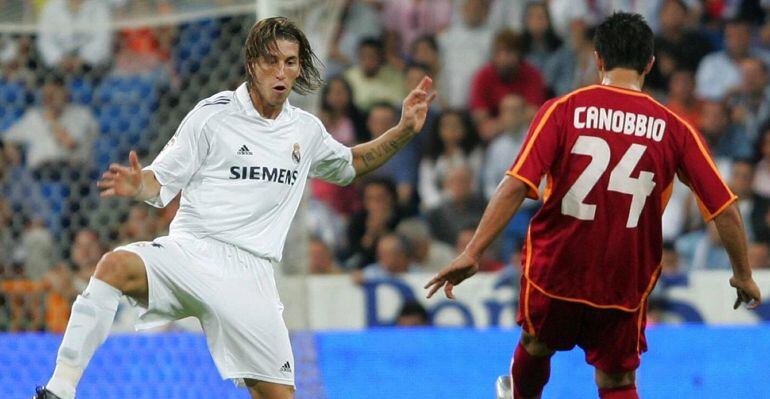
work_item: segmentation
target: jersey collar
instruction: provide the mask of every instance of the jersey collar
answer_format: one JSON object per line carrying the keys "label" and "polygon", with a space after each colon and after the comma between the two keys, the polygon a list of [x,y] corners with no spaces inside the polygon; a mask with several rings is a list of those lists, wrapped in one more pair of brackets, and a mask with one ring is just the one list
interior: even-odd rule
{"label": "jersey collar", "polygon": [[290,119],[292,106],[290,105],[288,100],[286,100],[280,113],[274,120],[263,117],[254,107],[248,92],[247,85],[244,81],[235,91],[235,96],[242,110],[248,115],[267,122],[281,122],[285,120]]}

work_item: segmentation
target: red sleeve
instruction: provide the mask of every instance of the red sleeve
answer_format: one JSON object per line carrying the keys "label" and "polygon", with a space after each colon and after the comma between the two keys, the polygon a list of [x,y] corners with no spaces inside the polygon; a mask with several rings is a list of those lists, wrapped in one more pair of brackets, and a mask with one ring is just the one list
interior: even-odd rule
{"label": "red sleeve", "polygon": [[722,179],[708,151],[700,134],[688,125],[683,124],[685,131],[681,159],[678,172],[684,183],[688,185],[695,194],[702,212],[706,221],[710,221],[737,199]]}
{"label": "red sleeve", "polygon": [[554,99],[545,103],[539,110],[532,122],[527,136],[516,161],[507,173],[507,175],[517,178],[525,183],[531,188],[526,195],[533,199],[539,199],[538,186],[542,177],[550,167],[557,155],[559,139],[559,127],[557,109],[562,102]]}
{"label": "red sleeve", "polygon": [[473,77],[469,97],[469,108],[472,110],[484,109],[489,110],[492,108],[488,103],[488,98],[485,94],[489,92],[489,84],[487,70],[487,66],[485,65],[477,71]]}

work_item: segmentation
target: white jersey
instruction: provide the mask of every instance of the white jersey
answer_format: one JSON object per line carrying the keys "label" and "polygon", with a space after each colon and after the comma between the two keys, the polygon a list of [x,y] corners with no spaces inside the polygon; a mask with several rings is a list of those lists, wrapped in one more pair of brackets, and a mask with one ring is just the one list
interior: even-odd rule
{"label": "white jersey", "polygon": [[289,227],[298,207],[308,176],[343,185],[350,183],[355,177],[351,150],[331,137],[316,117],[287,103],[276,119],[265,119],[253,108],[245,83],[233,91],[221,92],[199,103],[182,121],[175,135],[147,169],[153,171],[161,187],[159,196],[146,202],[157,207],[164,207],[182,190],[180,207],[170,227],[170,236],[208,237],[237,246],[258,256],[276,261],[280,260]]}

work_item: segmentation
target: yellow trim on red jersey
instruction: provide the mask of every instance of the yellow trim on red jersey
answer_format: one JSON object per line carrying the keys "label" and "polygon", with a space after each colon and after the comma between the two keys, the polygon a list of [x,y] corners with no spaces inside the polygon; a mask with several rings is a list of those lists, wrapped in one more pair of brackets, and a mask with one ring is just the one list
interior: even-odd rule
{"label": "yellow trim on red jersey", "polygon": [[525,317],[525,330],[532,335],[535,336],[535,329],[533,324],[531,320],[529,309],[530,302],[529,298],[530,290],[530,285],[526,279],[525,284],[526,284],[525,291],[524,301],[525,301],[524,305]]}
{"label": "yellow trim on red jersey", "polygon": [[554,299],[565,301],[578,303],[600,309],[615,309],[632,313],[639,310],[654,287],[660,274],[662,266],[658,265],[652,275],[645,291],[642,295],[641,301],[635,307],[631,308],[619,305],[602,305],[583,299],[566,297],[557,295],[550,293],[532,281],[529,275],[529,270],[531,265],[532,255],[531,232],[531,225],[527,233],[526,249],[527,257],[523,272],[525,280],[543,294]]}
{"label": "yellow trim on red jersey", "polygon": [[639,356],[641,355],[640,350],[642,331],[642,321],[646,312],[645,311],[644,307],[646,307],[646,298],[642,303],[642,307],[639,308],[637,319],[638,317],[637,324],[637,348],[636,346],[637,355]]}
{"label": "yellow trim on red jersey", "polygon": [[[532,137],[530,138],[516,163],[507,173],[508,174],[515,177],[521,178],[518,173],[519,170],[529,154],[534,143],[537,139],[545,124],[557,106],[562,104],[568,100],[568,99],[577,94],[584,91],[591,90],[591,86],[579,89],[565,95],[561,98],[550,105],[550,107],[546,110],[532,134]],[[528,183],[532,183],[528,180],[522,179]],[[535,192],[537,192],[537,188],[535,188]]]}
{"label": "yellow trim on red jersey", "polygon": [[527,191],[527,196],[535,200],[539,199],[538,187],[533,182],[517,173],[511,171],[507,171],[506,175],[516,178],[520,180],[530,187],[528,193]]}

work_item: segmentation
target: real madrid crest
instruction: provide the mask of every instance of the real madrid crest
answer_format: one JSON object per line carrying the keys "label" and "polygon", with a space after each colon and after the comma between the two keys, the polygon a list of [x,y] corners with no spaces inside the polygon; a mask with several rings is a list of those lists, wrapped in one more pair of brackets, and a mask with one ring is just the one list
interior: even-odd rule
{"label": "real madrid crest", "polygon": [[295,163],[300,163],[301,157],[300,150],[300,146],[298,143],[294,143],[293,145],[292,158]]}

